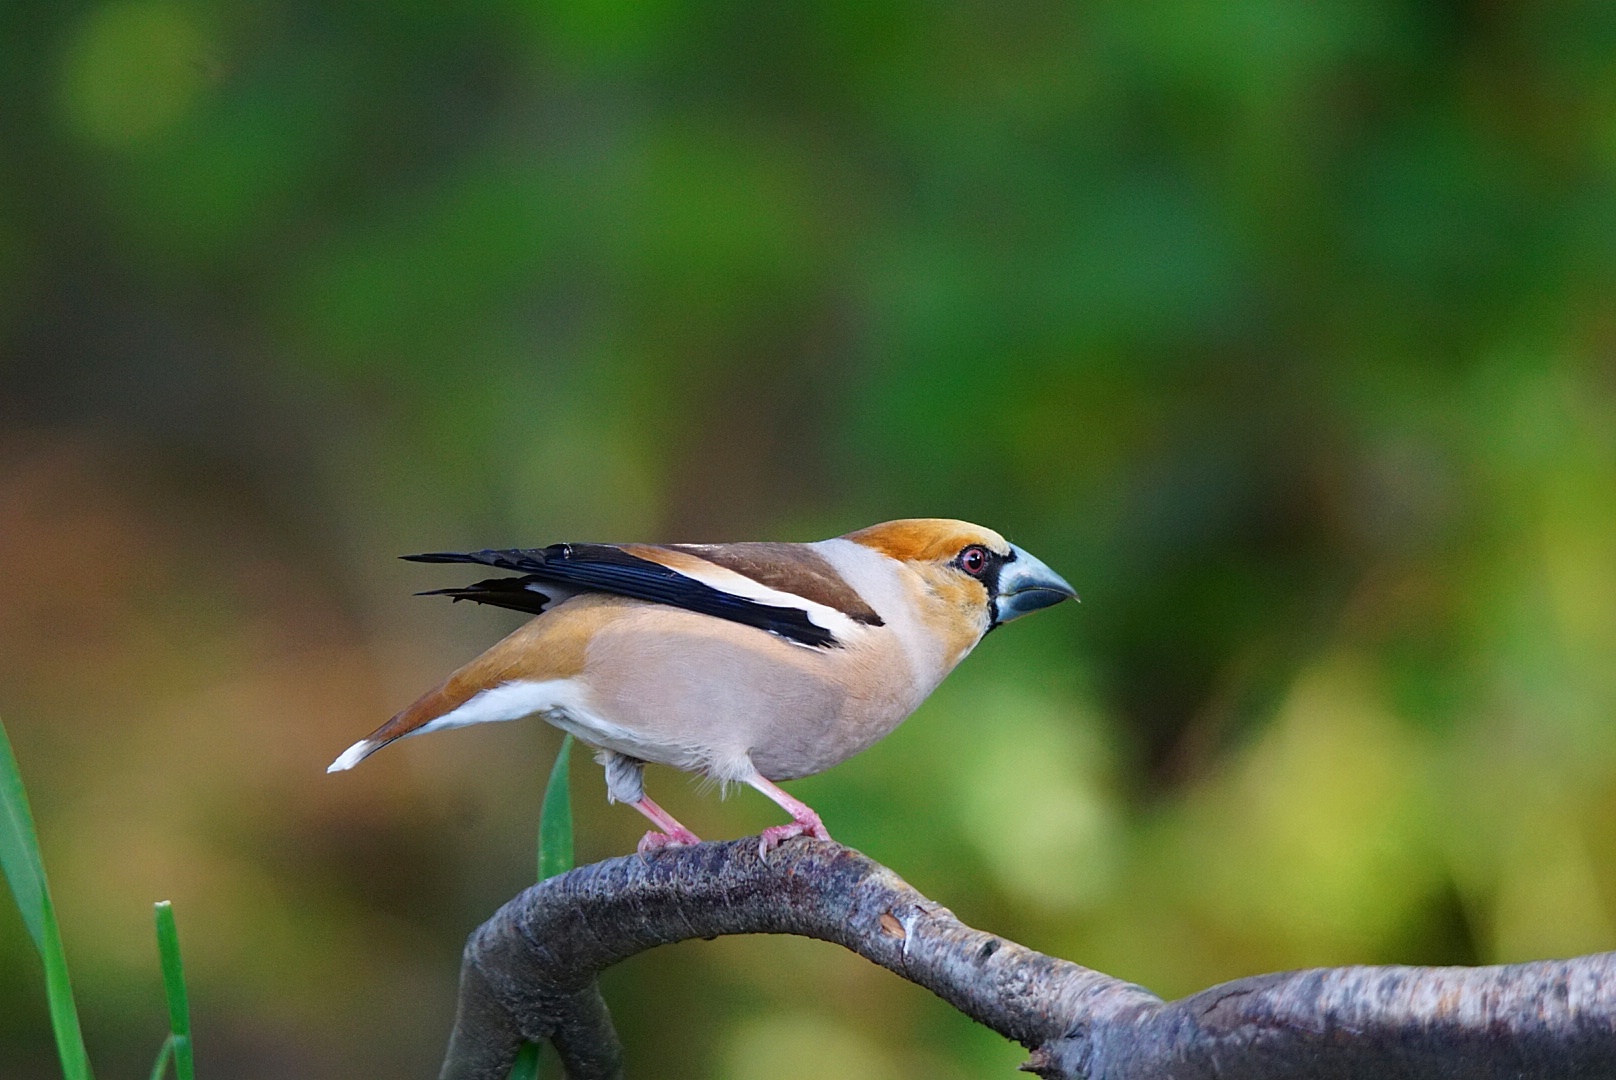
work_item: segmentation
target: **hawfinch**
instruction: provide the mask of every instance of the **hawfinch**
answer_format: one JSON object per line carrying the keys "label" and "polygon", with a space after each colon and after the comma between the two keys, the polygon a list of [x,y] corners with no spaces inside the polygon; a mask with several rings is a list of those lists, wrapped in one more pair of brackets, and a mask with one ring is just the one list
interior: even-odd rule
{"label": "hawfinch", "polygon": [[876,743],[908,717],[988,631],[1006,621],[1076,596],[1070,584],[1043,563],[988,529],[957,520],[919,519],[888,522],[818,543],[640,544],[558,544],[547,548],[410,555],[410,561],[483,563],[515,574],[433,593],[532,613],[536,616],[338,757],[327,772],[346,770],[397,738],[484,722],[514,720],[536,714],[596,748],[611,800],[631,804],[657,827],[640,841],[641,852],[700,840],[645,794],[641,772],[648,761],[754,787],[790,813],[793,821],[762,832],[760,852],[798,834],[830,839],[817,813],[774,783],[826,770]]}

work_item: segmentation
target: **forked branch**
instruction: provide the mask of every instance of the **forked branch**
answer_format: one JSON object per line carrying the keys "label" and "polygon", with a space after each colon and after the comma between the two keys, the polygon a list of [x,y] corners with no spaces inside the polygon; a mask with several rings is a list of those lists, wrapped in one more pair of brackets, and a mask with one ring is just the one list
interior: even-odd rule
{"label": "forked branch", "polygon": [[579,868],[527,889],[472,934],[465,951],[457,1016],[441,1080],[504,1080],[523,1040],[553,1040],[571,1080],[607,1080],[622,1076],[621,1048],[595,981],[600,970],[660,944],[739,933],[785,933],[835,942],[935,993],[962,1012],[1033,1051],[1024,1068],[1050,1080],[1333,1078],[1599,1078],[1616,1077],[1616,952],[1565,960],[1482,968],[1345,967],[1253,976],[1168,1003],[1136,986],[966,926],[878,863],[834,843],[796,839],[760,860],[755,839],[666,849],[649,857],[628,856]]}

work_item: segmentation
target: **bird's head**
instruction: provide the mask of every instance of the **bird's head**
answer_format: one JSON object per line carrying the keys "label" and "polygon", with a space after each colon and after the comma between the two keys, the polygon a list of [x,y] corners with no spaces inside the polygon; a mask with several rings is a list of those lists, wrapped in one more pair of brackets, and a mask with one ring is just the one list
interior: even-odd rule
{"label": "bird's head", "polygon": [[1071,585],[1049,567],[993,530],[962,521],[949,519],[905,519],[880,524],[849,534],[846,538],[884,554],[911,569],[925,591],[922,601],[937,632],[950,639],[970,638],[960,655],[992,627],[1077,595]]}

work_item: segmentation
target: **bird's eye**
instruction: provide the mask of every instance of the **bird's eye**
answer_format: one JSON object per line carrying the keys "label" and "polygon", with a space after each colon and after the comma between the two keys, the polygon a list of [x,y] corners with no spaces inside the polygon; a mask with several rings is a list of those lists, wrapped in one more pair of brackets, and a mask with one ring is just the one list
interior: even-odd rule
{"label": "bird's eye", "polygon": [[985,570],[988,560],[988,552],[982,547],[973,545],[964,549],[959,556],[959,564],[965,571],[973,576],[978,576]]}

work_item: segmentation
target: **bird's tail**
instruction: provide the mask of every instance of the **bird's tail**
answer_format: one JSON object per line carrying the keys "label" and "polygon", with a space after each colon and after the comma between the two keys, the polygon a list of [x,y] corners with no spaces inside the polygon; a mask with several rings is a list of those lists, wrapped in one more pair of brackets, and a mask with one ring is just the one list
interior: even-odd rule
{"label": "bird's tail", "polygon": [[[479,656],[471,660],[365,738],[352,745],[332,763],[327,772],[346,771],[391,741],[416,734],[479,723],[520,719],[550,707],[549,693],[582,668],[583,655],[577,626],[544,620],[534,619],[517,629]],[[587,625],[589,612],[580,613]]]}
{"label": "bird's tail", "polygon": [[327,773],[345,771],[352,768],[371,754],[391,742],[416,732],[432,721],[457,709],[475,694],[475,689],[455,687],[456,679],[452,676],[449,680],[429,691],[366,737],[353,744],[328,766]]}

